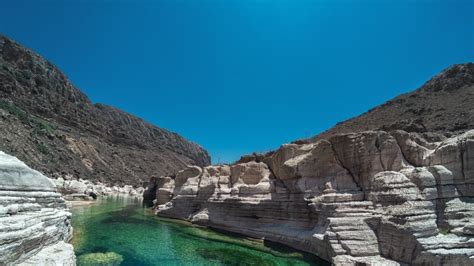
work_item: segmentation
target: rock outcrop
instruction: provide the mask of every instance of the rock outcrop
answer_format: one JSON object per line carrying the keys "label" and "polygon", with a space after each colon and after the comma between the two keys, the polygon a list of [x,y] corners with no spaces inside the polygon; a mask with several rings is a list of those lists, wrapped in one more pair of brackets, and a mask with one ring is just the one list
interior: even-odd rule
{"label": "rock outcrop", "polygon": [[32,169],[14,157],[0,151],[0,265],[75,265],[75,257],[72,246],[67,243],[72,235],[72,228],[70,222],[71,214],[68,210],[65,202],[51,180],[40,173]]}
{"label": "rock outcrop", "polygon": [[110,185],[141,185],[153,175],[168,175],[173,174],[189,164],[204,166],[210,164],[210,158],[205,150],[175,133],[154,126],[134,116],[106,105],[93,103],[80,91],[71,84],[62,72],[35,53],[0,35],[0,149],[19,158],[35,169],[49,176],[63,176],[68,175]]}
{"label": "rock outcrop", "polygon": [[439,135],[434,142],[417,133],[374,131],[338,135],[309,144],[287,144],[257,161],[206,167],[191,166],[179,172],[175,178],[163,177],[156,179],[156,213],[161,216],[188,220],[194,223],[282,243],[317,255],[336,264],[354,264],[358,262],[393,265],[401,263],[432,265],[472,265],[474,261],[474,130],[449,138]]}

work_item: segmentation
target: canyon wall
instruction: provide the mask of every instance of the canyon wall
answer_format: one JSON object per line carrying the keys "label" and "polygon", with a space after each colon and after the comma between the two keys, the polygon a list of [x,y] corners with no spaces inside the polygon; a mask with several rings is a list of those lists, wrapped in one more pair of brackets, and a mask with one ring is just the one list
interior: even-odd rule
{"label": "canyon wall", "polygon": [[0,152],[0,265],[75,265],[75,257],[72,245],[67,243],[72,236],[71,215],[67,208],[64,200],[51,180],[40,173],[30,168],[15,157]]}
{"label": "canyon wall", "polygon": [[187,220],[198,224],[285,244],[317,255],[336,264],[353,264],[358,262],[393,265],[401,263],[433,265],[474,265],[474,130],[448,138],[438,134],[408,133],[400,130],[391,132],[375,131],[337,135],[308,144],[285,144],[276,151],[263,155],[250,157],[232,165],[223,165],[203,167],[189,166],[174,177],[159,177],[152,182],[156,185],[155,211],[160,216]]}
{"label": "canyon wall", "polygon": [[80,178],[113,186],[133,185],[140,186],[153,175],[167,175],[174,174],[188,164],[194,164],[204,166],[210,164],[210,158],[206,150],[174,133],[151,124],[133,115],[106,105],[91,102],[87,96],[72,84],[59,69],[39,55],[4,36],[0,35],[0,150],[15,156],[33,168],[53,178],[72,176],[76,179]]}

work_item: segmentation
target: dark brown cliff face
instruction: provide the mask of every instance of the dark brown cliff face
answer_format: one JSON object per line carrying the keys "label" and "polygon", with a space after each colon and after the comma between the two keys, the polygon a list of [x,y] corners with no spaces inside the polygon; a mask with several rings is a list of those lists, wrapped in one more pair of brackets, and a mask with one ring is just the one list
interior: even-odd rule
{"label": "dark brown cliff face", "polygon": [[63,175],[69,174],[78,177],[110,183],[137,185],[149,179],[150,175],[164,175],[171,174],[189,164],[208,165],[211,159],[206,151],[199,146],[186,140],[177,134],[154,126],[132,115],[103,104],[94,104],[80,91],[74,87],[58,69],[35,53],[0,35],[0,149],[18,157],[32,167],[50,175],[58,174]]}
{"label": "dark brown cliff face", "polygon": [[414,91],[401,95],[354,118],[339,123],[328,130],[312,138],[312,140],[327,138],[335,134],[359,132],[370,130],[383,130],[388,131],[401,129],[410,132],[435,132],[449,135],[463,132],[474,128],[474,63],[468,63],[454,65],[446,69],[427,82],[420,88]]}

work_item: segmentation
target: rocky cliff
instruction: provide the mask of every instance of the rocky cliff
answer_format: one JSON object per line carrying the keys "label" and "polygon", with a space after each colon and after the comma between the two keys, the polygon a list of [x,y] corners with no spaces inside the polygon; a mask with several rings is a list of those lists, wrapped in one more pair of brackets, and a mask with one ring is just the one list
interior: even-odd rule
{"label": "rocky cliff", "polygon": [[71,215],[68,211],[64,200],[56,189],[52,181],[40,173],[30,168],[16,158],[0,152],[0,265],[75,265],[75,257],[72,246],[66,243],[72,235],[72,228],[70,224]]}
{"label": "rocky cliff", "polygon": [[[385,130],[362,131],[363,126],[354,129],[354,133],[331,134],[340,131],[351,130],[352,122],[341,124],[339,129],[332,129],[312,140],[283,145],[276,151],[261,155],[246,156],[234,164],[203,167],[191,166],[181,171],[174,177],[162,177],[152,180],[150,187],[156,189],[155,211],[160,216],[183,219],[206,226],[282,243],[317,255],[336,264],[354,264],[361,263],[391,265],[405,264],[428,265],[473,265],[474,259],[474,127],[466,115],[439,112],[435,117],[446,124],[445,128],[435,126],[438,122],[433,118],[432,124],[423,121],[424,128],[430,130],[437,127],[437,133],[418,130],[419,121],[412,123],[392,123],[393,117],[387,114],[386,122],[361,118],[374,123],[374,127],[385,126]],[[468,116],[473,114],[474,105],[463,105],[464,102],[472,102],[474,88],[470,77],[459,83],[449,81],[427,82],[433,85],[431,93],[446,98],[446,93],[452,92],[457,103]],[[460,74],[448,74],[445,78],[472,76],[473,64],[454,66]],[[427,92],[416,104],[425,104],[425,98],[438,98]],[[450,88],[440,94],[438,88]],[[445,99],[450,104],[457,104],[451,99]],[[429,90],[431,86],[425,85],[422,90]],[[404,121],[405,116],[400,116],[397,121]],[[464,98],[455,96],[462,91]],[[414,130],[406,125],[415,125]],[[445,83],[453,86],[436,85]],[[434,103],[430,108],[437,108]]]}
{"label": "rocky cliff", "polygon": [[189,164],[194,164],[204,166],[210,164],[210,159],[206,151],[199,146],[188,141],[176,134],[154,126],[132,115],[102,104],[93,104],[82,92],[75,88],[57,68],[33,52],[5,37],[0,35],[0,149],[16,156],[35,169],[54,177],[67,175],[112,184],[122,184],[136,185],[148,180],[151,175],[169,175]]}

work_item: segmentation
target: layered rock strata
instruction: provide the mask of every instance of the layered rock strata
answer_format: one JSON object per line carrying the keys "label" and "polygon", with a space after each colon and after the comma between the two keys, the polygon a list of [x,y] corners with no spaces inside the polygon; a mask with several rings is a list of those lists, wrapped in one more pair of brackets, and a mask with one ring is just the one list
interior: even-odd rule
{"label": "layered rock strata", "polygon": [[0,152],[0,265],[75,265],[75,258],[72,246],[67,243],[72,234],[72,228],[70,222],[71,214],[68,210],[64,200],[52,182],[42,174],[30,168],[16,158]]}
{"label": "layered rock strata", "polygon": [[163,177],[154,179],[156,190],[155,211],[161,216],[188,220],[195,223],[281,243],[312,253],[336,264],[352,264],[360,262],[378,264],[473,265],[474,258],[474,129],[449,139],[441,135],[410,133],[403,131],[370,131],[359,133],[338,135],[309,144],[286,144],[274,152],[242,163],[203,167],[191,166],[179,172],[175,178]]}

